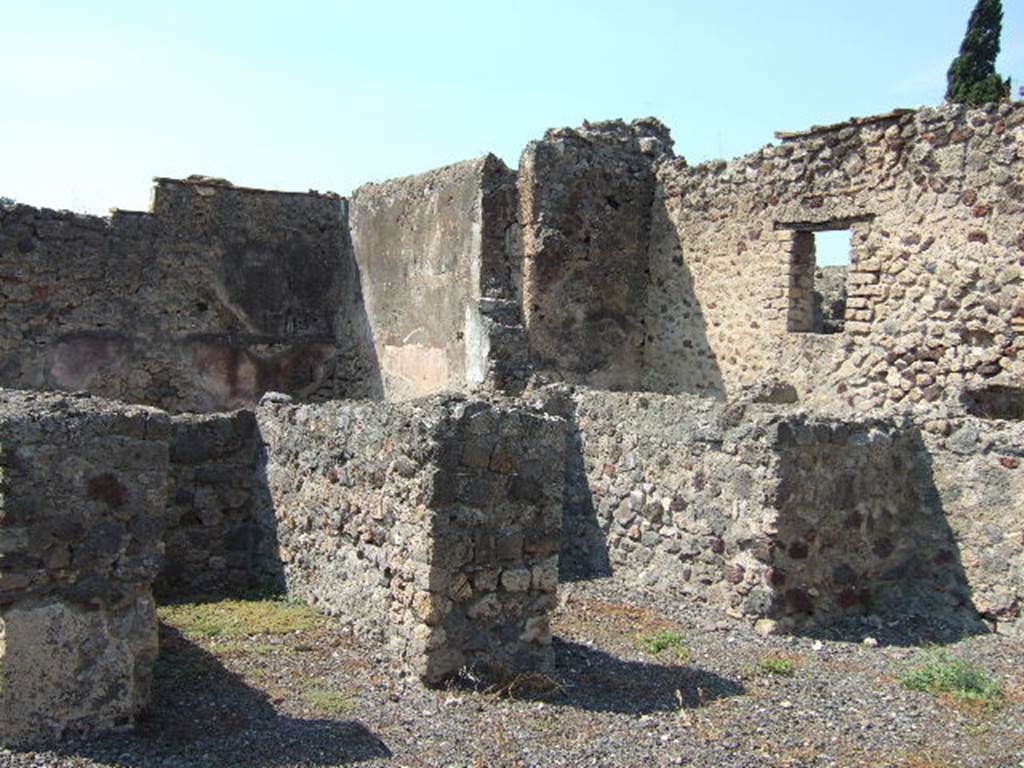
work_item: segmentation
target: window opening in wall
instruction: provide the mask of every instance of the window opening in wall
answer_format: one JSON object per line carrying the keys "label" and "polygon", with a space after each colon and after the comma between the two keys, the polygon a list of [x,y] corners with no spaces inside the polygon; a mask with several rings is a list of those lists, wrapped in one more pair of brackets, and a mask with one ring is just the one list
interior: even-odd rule
{"label": "window opening in wall", "polygon": [[814,333],[838,333],[843,331],[847,299],[847,278],[851,260],[852,230],[829,230],[815,233],[815,267],[812,299],[814,303]]}
{"label": "window opening in wall", "polygon": [[843,331],[847,296],[847,276],[851,260],[851,245],[852,231],[848,229],[796,231],[791,254],[789,282],[789,306],[787,327],[790,331],[823,334],[839,333]]}

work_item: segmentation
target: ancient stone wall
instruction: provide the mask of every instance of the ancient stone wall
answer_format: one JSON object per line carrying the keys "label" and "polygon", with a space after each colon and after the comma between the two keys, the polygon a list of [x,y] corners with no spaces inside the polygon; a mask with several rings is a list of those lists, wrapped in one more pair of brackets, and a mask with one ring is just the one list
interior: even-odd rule
{"label": "ancient stone wall", "polygon": [[968,417],[930,422],[924,436],[935,486],[943,512],[955,534],[959,557],[968,580],[971,600],[978,611],[1002,631],[1024,633],[1024,540],[1024,426],[1019,421],[995,420]]}
{"label": "ancient stone wall", "polygon": [[[548,620],[558,580],[616,573],[627,586],[698,600],[774,628],[802,630],[850,613],[972,608],[1000,630],[1021,632],[1024,583],[1022,368],[1024,229],[1024,105],[1004,104],[978,110],[950,106],[892,113],[804,131],[738,160],[688,167],[656,119],[553,130],[525,150],[518,175],[492,156],[356,190],[351,207],[338,196],[241,189],[215,179],[158,180],[152,211],[99,218],[0,203],[0,384],[38,390],[82,390],[177,411],[225,410],[265,401],[254,412],[176,415],[75,395],[0,391],[0,737],[12,741],[128,726],[147,698],[157,630],[151,591],[184,599],[276,585],[350,621],[358,634],[382,640],[403,669],[434,685],[451,676],[495,679],[554,664]],[[847,269],[818,269],[818,232],[849,229],[852,261]],[[527,390],[529,401],[491,395],[522,390],[530,376],[573,384]]]}
{"label": "ancient stone wall", "polygon": [[614,572],[642,584],[674,595],[693,595],[716,605],[728,605],[734,588],[726,580],[727,569],[750,552],[769,546],[766,530],[773,518],[771,505],[777,471],[775,456],[749,434],[742,453],[734,440],[729,449],[722,446],[726,430],[723,406],[710,399],[687,396],[673,397],[580,390],[575,393],[576,460],[567,483],[568,501],[563,525],[562,570],[569,579]]}
{"label": "ancient stone wall", "polygon": [[224,182],[203,179],[186,181],[157,180],[152,213],[116,212],[108,219],[13,205],[0,208],[0,295],[4,321],[0,326],[0,384],[19,388],[81,390],[178,411],[224,409],[252,403],[266,390],[285,391],[310,399],[379,394],[379,382],[348,237],[345,202],[334,196],[282,193],[235,188]]}
{"label": "ancient stone wall", "polygon": [[[693,597],[738,615],[767,619],[791,629],[824,622],[839,616],[905,604],[921,609],[938,599],[944,607],[967,606],[969,598],[964,570],[946,512],[942,509],[926,448],[916,427],[892,422],[827,419],[773,406],[727,407],[709,398],[582,391],[574,394],[577,460],[570,458],[561,570],[568,579],[610,573],[666,595]],[[1004,523],[1014,517],[998,512]]]}
{"label": "ancient stone wall", "polygon": [[532,142],[523,153],[519,171],[520,215],[523,231],[524,309],[534,367],[560,380],[614,389],[634,389],[640,383],[644,356],[644,303],[650,279],[647,266],[656,160],[671,156],[672,143],[664,126],[653,118],[628,124],[616,121],[548,131],[542,141]]}
{"label": "ancient stone wall", "polygon": [[519,301],[521,279],[516,231],[515,176],[498,158],[492,155],[418,175],[360,187],[354,192],[352,202],[352,238],[363,281],[363,287],[387,399],[401,400],[447,390],[463,391],[485,384],[513,390],[525,376],[526,355]]}
{"label": "ancient stone wall", "polygon": [[549,669],[553,663],[547,614],[554,605],[564,472],[565,422],[514,402],[453,399],[439,396],[400,404],[353,404],[295,405],[267,401],[258,411],[258,422],[266,448],[264,484],[259,514],[266,531],[268,567],[277,568],[289,592],[352,622],[357,635],[383,640],[403,668],[434,684],[463,671],[475,677],[503,677],[514,672]]}
{"label": "ancient stone wall", "polygon": [[[976,386],[989,379],[1014,381],[1022,373],[1014,324],[1024,311],[1019,303],[1024,222],[1024,154],[1024,105],[1003,103],[975,111],[953,106],[899,112],[783,136],[783,142],[735,160],[688,167],[682,159],[659,165],[650,254],[651,284],[646,321],[645,388],[662,391],[699,391],[735,394],[765,376],[793,378],[804,397],[830,407],[840,404],[867,410],[896,404],[923,410],[965,386]],[[852,242],[844,332],[820,341],[807,340],[811,258],[807,248],[815,233],[831,229],[851,229]]]}
{"label": "ancient stone wall", "polygon": [[154,587],[157,597],[187,599],[258,591],[267,584],[260,559],[259,528],[254,514],[259,438],[253,411],[239,411],[235,413],[175,416],[171,421],[170,470],[164,564]]}
{"label": "ancient stone wall", "polygon": [[152,666],[157,654],[157,620],[150,587],[160,567],[168,470],[169,419],[153,409],[122,406],[88,397],[0,391],[0,704],[0,741],[18,742],[73,733],[130,727],[149,697]]}
{"label": "ancient stone wall", "polygon": [[[875,419],[843,420],[799,413],[777,420],[771,432],[772,450],[778,454],[778,484],[775,500],[776,516],[771,535],[771,568],[765,575],[777,601],[770,614],[785,627],[797,627],[848,613],[919,613],[930,610],[973,609],[957,542],[937,490],[929,456],[919,429],[909,422]],[[745,575],[737,571],[729,576],[738,581],[737,590],[751,589],[745,608],[763,598]]]}

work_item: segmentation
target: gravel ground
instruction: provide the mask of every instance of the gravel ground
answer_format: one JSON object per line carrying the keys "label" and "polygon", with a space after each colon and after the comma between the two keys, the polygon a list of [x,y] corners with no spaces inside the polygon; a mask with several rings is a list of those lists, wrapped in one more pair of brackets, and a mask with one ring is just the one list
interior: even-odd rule
{"label": "gravel ground", "polygon": [[[174,627],[164,626],[152,711],[132,734],[77,741],[38,751],[0,751],[1,766],[141,766],[411,766],[895,766],[937,768],[949,766],[1024,767],[1024,642],[998,635],[973,634],[931,618],[852,622],[815,637],[762,637],[745,624],[692,605],[676,605],[624,590],[612,579],[565,585],[555,625],[559,678],[502,691],[430,690],[392,677],[377,648],[363,646],[336,621],[321,617],[310,628],[278,634],[212,638],[187,637]],[[902,688],[897,677],[920,658],[920,646],[937,642],[993,674],[1007,696],[1002,707],[981,707]],[[656,635],[669,641],[659,652],[643,641]]]}

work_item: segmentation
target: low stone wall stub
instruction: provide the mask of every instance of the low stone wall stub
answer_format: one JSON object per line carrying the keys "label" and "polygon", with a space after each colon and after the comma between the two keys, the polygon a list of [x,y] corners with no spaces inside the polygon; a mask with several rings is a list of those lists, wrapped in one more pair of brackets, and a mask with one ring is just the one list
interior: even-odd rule
{"label": "low stone wall stub", "polygon": [[570,579],[615,573],[644,587],[679,597],[692,597],[719,607],[733,607],[740,602],[728,574],[738,564],[753,577],[755,557],[770,546],[768,531],[776,519],[772,503],[777,477],[776,460],[764,429],[751,425],[730,429],[722,402],[691,395],[670,396],[644,393],[618,393],[579,389],[573,395],[575,436],[578,454],[570,457],[569,495],[562,549],[563,574]]}
{"label": "low stone wall stub", "polygon": [[147,704],[157,647],[157,620],[150,587],[161,564],[170,430],[168,416],[153,409],[120,405],[86,396],[0,391],[0,677],[0,741],[12,743],[130,727],[136,714]]}
{"label": "low stone wall stub", "polygon": [[272,549],[267,558],[268,567],[277,568],[289,592],[351,622],[355,633],[382,641],[402,668],[432,685],[463,672],[475,678],[502,678],[526,671],[547,670],[554,666],[547,616],[555,601],[564,471],[565,427],[563,420],[513,401],[464,399],[443,395],[394,404],[334,403],[301,406],[267,401],[256,414],[265,446],[265,480],[257,511]]}
{"label": "low stone wall stub", "polygon": [[775,503],[779,515],[772,535],[771,558],[767,579],[776,594],[771,615],[783,628],[796,629],[853,613],[884,613],[889,611],[956,610],[970,607],[969,590],[950,523],[939,501],[930,460],[919,429],[911,422],[898,419],[844,419],[799,413],[777,420],[772,444],[779,457],[779,481]]}
{"label": "low stone wall stub", "polygon": [[[991,601],[1012,613],[1020,601],[1012,581],[1015,507],[1010,498],[1014,457],[1005,439],[1002,490],[984,492],[976,481],[965,498],[958,495],[951,473],[982,460],[976,445],[962,455],[939,454],[914,423],[903,419],[846,419],[771,405],[728,406],[708,398],[576,390],[562,553],[562,575],[570,580],[614,573],[624,582],[675,597],[695,598],[737,616],[767,621],[776,629],[803,630],[849,614],[903,610],[980,609]],[[980,517],[999,517],[999,527],[972,522],[978,511],[963,501],[997,493],[1002,505]],[[998,551],[983,551],[985,532],[998,539]],[[972,588],[983,603],[972,604]]]}

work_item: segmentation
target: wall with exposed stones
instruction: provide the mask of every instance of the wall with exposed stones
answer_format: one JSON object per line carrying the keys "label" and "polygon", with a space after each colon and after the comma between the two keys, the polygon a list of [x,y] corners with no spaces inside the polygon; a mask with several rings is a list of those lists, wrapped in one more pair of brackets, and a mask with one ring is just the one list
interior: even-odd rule
{"label": "wall with exposed stones", "polygon": [[513,390],[525,376],[526,353],[519,298],[521,279],[517,248],[515,175],[496,157],[489,155],[422,174],[358,188],[352,197],[352,240],[363,279],[363,289],[387,399],[401,400],[447,390],[463,391],[485,384]]}
{"label": "wall with exposed stones", "polygon": [[[1024,199],[1020,147],[1024,134],[1024,105],[1002,104],[974,110],[953,106],[899,111],[792,134],[748,156],[691,167],[673,152],[668,130],[656,120],[614,121],[549,131],[524,151],[517,174],[492,155],[415,176],[361,187],[353,195],[350,225],[347,201],[334,196],[239,189],[214,179],[159,180],[151,214],[118,213],[102,219],[8,205],[0,209],[0,287],[6,330],[0,334],[0,384],[29,388],[82,389],[177,410],[214,410],[251,405],[263,391],[284,391],[310,401],[339,396],[405,398],[484,386],[517,392],[529,374],[601,388],[737,396],[764,380],[784,380],[809,404],[866,410],[896,405],[926,412],[965,387],[1019,380],[1018,330],[1024,331],[1024,306],[1019,305]],[[815,234],[832,228],[851,231],[851,265],[845,273],[816,270]]]}
{"label": "wall with exposed stones", "polygon": [[1024,446],[1024,425],[1017,421],[963,417],[929,422],[924,435],[933,477],[943,512],[955,534],[959,556],[968,579],[972,602],[979,612],[1001,631],[1024,633],[1024,621],[1020,621],[1024,606]]}
{"label": "wall with exposed stones", "polygon": [[[383,641],[404,670],[433,685],[461,673],[480,680],[553,665],[549,619],[558,581],[614,572],[636,587],[699,600],[774,628],[799,630],[849,613],[972,608],[1001,631],[1021,632],[1024,583],[1022,368],[1024,229],[1024,104],[1003,104],[975,110],[952,106],[895,112],[779,136],[782,142],[733,161],[687,166],[659,121],[610,122],[550,131],[525,149],[518,174],[492,156],[356,190],[351,207],[342,197],[241,189],[217,179],[158,180],[151,212],[92,217],[0,203],[0,385],[33,390],[81,390],[177,412],[226,411],[264,401],[256,412],[168,414],[79,395],[0,391],[0,741],[127,727],[146,701],[157,638],[152,592],[193,598],[276,585],[350,621],[357,633]],[[815,234],[836,228],[852,233],[849,268],[818,270]],[[582,387],[530,390],[531,401],[436,394],[440,390],[522,391],[530,375]]]}
{"label": "wall with exposed stones", "polygon": [[[610,572],[666,595],[693,597],[738,615],[767,619],[789,629],[824,622],[844,614],[899,604],[959,606],[970,603],[964,570],[919,431],[911,425],[876,420],[856,421],[817,417],[775,406],[727,407],[711,398],[581,391],[574,394],[575,448],[570,454],[561,571],[569,579]],[[1012,520],[1012,513],[999,511],[1001,519]]]}
{"label": "wall with exposed stones", "polygon": [[[1024,104],[1003,104],[975,110],[952,106],[903,111],[794,134],[780,134],[783,142],[738,159],[688,167],[682,158],[660,164],[652,228],[645,352],[646,389],[736,394],[764,377],[792,378],[805,399],[827,406],[839,404],[865,410],[898,404],[922,411],[965,386],[977,386],[987,380],[1020,380],[1017,333],[1024,308],[1019,304],[1024,223]],[[824,339],[808,339],[814,232],[850,228],[852,237],[844,332]],[[792,362],[804,361],[794,377]]]}
{"label": "wall with exposed stones", "polygon": [[534,368],[558,380],[613,389],[637,389],[641,383],[644,351],[644,304],[650,278],[647,267],[656,161],[671,156],[672,142],[665,127],[655,119],[626,122],[614,121],[548,131],[542,140],[530,143],[522,155],[519,173],[520,216],[523,232],[524,310]]}
{"label": "wall with exposed stones", "polygon": [[330,195],[281,193],[235,188],[225,182],[200,178],[188,181],[158,180],[151,213],[114,212],[109,219],[8,204],[0,208],[0,384],[35,389],[82,390],[177,411],[226,409],[254,403],[265,390],[284,391],[310,399],[380,394],[379,380],[348,237],[345,200]]}
{"label": "wall with exposed stones", "polygon": [[187,599],[258,591],[267,584],[260,557],[261,548],[254,510],[258,474],[256,464],[260,443],[254,415],[250,410],[223,414],[181,415],[171,418],[170,481],[168,495],[164,562],[154,587],[157,597]]}
{"label": "wall with exposed stones", "polygon": [[[901,420],[825,418],[803,412],[776,421],[771,448],[779,455],[775,526],[771,532],[771,567],[766,576],[778,599],[772,615],[783,627],[818,623],[844,613],[900,613],[964,609],[973,612],[967,575],[949,516],[941,503],[930,459],[919,428]],[[750,596],[758,599],[745,573],[736,590],[752,589]],[[730,573],[731,580],[739,579],[741,573]]]}
{"label": "wall with exposed stones", "polygon": [[89,397],[0,391],[0,704],[0,742],[21,742],[73,733],[128,728],[148,701],[153,664],[157,654],[157,618],[150,588],[160,566],[168,472],[169,418],[159,411],[110,403]]}
{"label": "wall with exposed stones", "polygon": [[278,571],[289,592],[350,621],[358,635],[382,640],[404,669],[433,684],[465,671],[478,678],[500,678],[516,672],[550,669],[554,661],[547,615],[555,603],[564,468],[565,422],[513,401],[467,400],[438,396],[399,404],[349,404],[297,405],[267,401],[257,413],[265,448],[265,479],[258,511],[269,547],[266,563]]}

